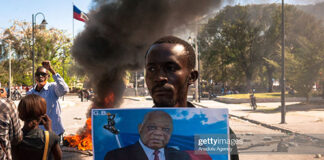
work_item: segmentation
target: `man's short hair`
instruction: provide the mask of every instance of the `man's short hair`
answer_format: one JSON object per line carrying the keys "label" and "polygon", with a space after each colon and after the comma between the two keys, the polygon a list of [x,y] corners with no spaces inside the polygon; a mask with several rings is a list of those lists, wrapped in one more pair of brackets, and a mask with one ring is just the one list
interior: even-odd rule
{"label": "man's short hair", "polygon": [[[169,43],[172,44],[180,44],[184,46],[187,52],[188,60],[188,68],[190,69],[194,69],[195,67],[195,53],[193,47],[187,42],[177,37],[173,36],[164,36],[166,37],[162,37],[153,43],[151,46],[157,44]],[[146,58],[148,53],[151,47],[147,50],[147,51],[145,55],[145,60]]]}
{"label": "man's short hair", "polygon": [[48,72],[46,68],[44,66],[40,66],[36,68],[36,72],[37,72],[42,69],[46,69],[46,72]]}

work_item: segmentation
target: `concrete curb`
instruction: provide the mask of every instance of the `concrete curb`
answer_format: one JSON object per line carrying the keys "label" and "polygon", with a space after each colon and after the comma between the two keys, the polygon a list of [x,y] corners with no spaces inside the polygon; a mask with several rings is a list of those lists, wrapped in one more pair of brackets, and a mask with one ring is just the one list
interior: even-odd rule
{"label": "concrete curb", "polygon": [[132,100],[136,101],[140,101],[140,99],[138,98],[128,97],[124,97],[122,98]]}
{"label": "concrete curb", "polygon": [[[292,134],[302,136],[304,136],[315,140],[324,142],[324,139],[319,138],[305,134],[302,134],[288,129],[282,128],[272,125],[257,121],[252,119],[246,118],[242,116],[232,115],[234,114],[229,114],[229,117],[233,117],[250,122],[251,123],[263,126],[263,127],[268,128],[274,130],[278,130],[284,133],[288,134]],[[208,108],[208,107],[198,104],[194,102],[192,103],[200,107],[204,108]]]}
{"label": "concrete curb", "polygon": [[[235,98],[230,98],[218,97],[213,99],[214,100],[218,102],[220,102],[228,104],[237,104],[246,103],[250,103],[250,99],[248,98],[237,99]],[[281,102],[281,99],[279,98],[256,98],[256,102],[258,103],[273,102]],[[305,98],[301,97],[286,97],[285,100],[287,102],[305,102],[306,100]],[[313,97],[310,101],[315,100],[315,101],[320,100],[319,97]]]}
{"label": "concrete curb", "polygon": [[292,134],[302,136],[304,136],[315,140],[324,142],[324,139],[319,138],[305,134],[302,134],[288,129],[282,128],[268,124],[261,122],[251,119],[246,118],[242,116],[238,116],[231,114],[229,114],[230,117],[234,117],[239,119],[247,121],[254,124],[260,125],[267,128],[275,130],[278,130],[284,133],[288,134]]}

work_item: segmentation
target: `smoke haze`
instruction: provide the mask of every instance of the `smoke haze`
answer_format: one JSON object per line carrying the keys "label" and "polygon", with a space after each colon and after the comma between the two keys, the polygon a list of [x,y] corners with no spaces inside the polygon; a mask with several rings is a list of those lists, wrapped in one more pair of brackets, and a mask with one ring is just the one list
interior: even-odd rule
{"label": "smoke haze", "polygon": [[[72,53],[76,60],[83,68],[90,79],[91,83],[94,88],[97,95],[94,102],[95,107],[118,107],[121,102],[122,95],[125,87],[123,79],[126,70],[133,70],[140,69],[144,64],[144,55],[150,44],[162,36],[172,34],[173,30],[182,25],[190,23],[196,18],[200,17],[212,10],[220,6],[222,0],[129,0],[118,0],[110,1],[98,0],[94,2],[93,10],[89,14],[89,20],[84,31],[77,36],[72,49]],[[114,93],[114,99],[113,103],[108,103],[104,100],[110,93]]]}

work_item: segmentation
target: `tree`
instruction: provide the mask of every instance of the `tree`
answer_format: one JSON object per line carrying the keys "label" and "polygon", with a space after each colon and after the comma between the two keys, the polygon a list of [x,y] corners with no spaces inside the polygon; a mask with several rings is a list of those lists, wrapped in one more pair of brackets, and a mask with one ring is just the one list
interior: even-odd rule
{"label": "tree", "polygon": [[[199,39],[204,67],[206,71],[204,75],[205,78],[209,77],[217,81],[228,82],[238,85],[246,85],[246,91],[250,90],[252,83],[262,66],[267,61],[263,58],[272,53],[266,49],[266,44],[270,44],[270,39],[268,40],[266,36],[270,34],[271,23],[269,20],[272,16],[272,9],[273,5],[269,6],[260,5],[256,6],[241,6],[227,7],[219,13],[213,18],[209,20],[207,25],[204,28],[199,35]],[[215,75],[212,77],[209,75]]]}
{"label": "tree", "polygon": [[[268,80],[268,91],[272,91],[272,78],[281,76],[281,34],[281,11],[280,6],[274,5],[261,5],[241,6],[227,7],[219,13],[213,18],[208,21],[208,23],[199,34],[199,41],[204,68],[203,78],[233,84],[245,84],[247,91],[250,87],[252,81],[260,83]],[[309,100],[314,83],[318,80],[320,69],[323,68],[324,60],[324,48],[323,27],[320,21],[290,5],[285,5],[286,12],[285,16],[286,36],[285,41],[286,45],[285,50],[286,54],[285,58],[286,62],[286,75],[287,85],[296,90],[300,95],[304,96]]]}
{"label": "tree", "polygon": [[[0,69],[6,69],[1,71],[2,73],[6,73],[2,76],[8,77],[8,73],[7,69],[8,63],[8,54],[11,53],[12,57],[11,64],[12,62],[12,68],[13,84],[19,84],[32,85],[32,28],[30,23],[26,22],[15,21],[12,26],[6,29],[2,32],[0,32],[0,36],[2,40],[5,45],[4,52],[0,54],[1,61]],[[64,32],[54,28],[48,30],[44,29],[40,29],[37,25],[36,27],[35,32],[35,68],[41,65],[42,60],[50,60],[53,65],[57,69],[62,67],[62,63],[57,63],[63,59],[66,59],[65,63],[70,63],[70,49],[72,44],[67,36]],[[1,82],[7,82],[9,78],[3,78],[1,75]],[[66,80],[68,80],[70,76],[65,76]],[[57,71],[62,74],[60,70]]]}
{"label": "tree", "polygon": [[320,69],[324,67],[324,29],[320,21],[309,15],[299,10],[292,6],[288,6],[286,15],[287,19],[287,47],[288,57],[293,57],[287,60],[287,83],[301,95],[306,97],[308,103],[311,94],[312,89],[315,83],[319,78],[320,73]]}

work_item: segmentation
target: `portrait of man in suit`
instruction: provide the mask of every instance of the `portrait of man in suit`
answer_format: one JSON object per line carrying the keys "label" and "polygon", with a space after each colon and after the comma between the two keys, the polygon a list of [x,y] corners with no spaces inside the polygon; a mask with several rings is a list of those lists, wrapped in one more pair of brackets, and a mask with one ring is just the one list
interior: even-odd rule
{"label": "portrait of man in suit", "polygon": [[171,116],[167,113],[163,111],[158,110],[152,111],[147,113],[144,117],[142,123],[138,125],[138,130],[140,137],[138,141],[134,144],[127,146],[123,148],[116,149],[108,152],[105,157],[105,160],[190,160],[190,156],[185,152],[177,150],[176,149],[167,147],[173,130],[173,124]]}

